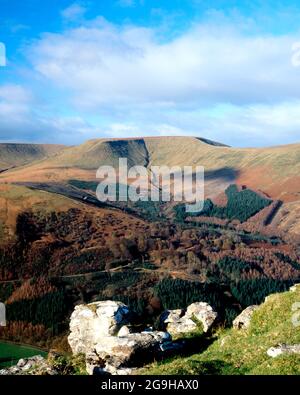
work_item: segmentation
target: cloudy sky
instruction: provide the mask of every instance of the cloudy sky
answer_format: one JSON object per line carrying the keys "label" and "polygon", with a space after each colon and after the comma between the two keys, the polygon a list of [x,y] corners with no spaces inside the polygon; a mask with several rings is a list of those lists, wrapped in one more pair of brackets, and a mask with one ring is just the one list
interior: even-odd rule
{"label": "cloudy sky", "polygon": [[[190,135],[201,136],[235,146],[261,146],[300,142],[300,2],[296,1],[171,0],[84,0],[76,2],[65,0],[0,0],[0,46],[0,120],[0,141],[11,141],[77,144],[91,138],[104,137],[123,137],[157,135]],[[6,66],[3,61],[4,45],[6,50]]]}

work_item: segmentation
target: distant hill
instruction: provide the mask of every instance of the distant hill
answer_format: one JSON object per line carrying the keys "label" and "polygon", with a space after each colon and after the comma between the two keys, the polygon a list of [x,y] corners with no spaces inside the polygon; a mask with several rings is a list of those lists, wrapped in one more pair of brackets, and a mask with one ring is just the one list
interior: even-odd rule
{"label": "distant hill", "polygon": [[116,139],[97,139],[88,141],[78,146],[65,148],[58,146],[20,145],[0,144],[0,169],[27,164],[37,159],[42,161],[26,167],[26,173],[22,167],[1,175],[0,181],[25,181],[66,180],[74,178],[86,180],[94,179],[96,170],[101,165],[110,165],[117,166],[119,157],[128,157],[128,166],[139,165],[147,166],[156,165],[179,166],[192,166],[201,165],[205,167],[207,195],[211,196],[221,192],[231,183],[244,184],[254,189],[261,189],[273,198],[289,202],[297,201],[299,197],[300,173],[300,144],[262,148],[233,148],[203,139],[192,137],[150,137],[146,138]]}
{"label": "distant hill", "polygon": [[67,182],[71,180],[95,181],[96,170],[101,165],[112,165],[117,167],[119,158],[125,156],[128,160],[128,166],[139,165],[150,167],[154,165],[179,166],[204,166],[205,172],[205,196],[213,199],[225,190],[230,184],[245,185],[254,190],[260,190],[272,199],[283,201],[283,205],[274,221],[284,230],[299,234],[299,227],[295,221],[300,215],[300,144],[295,144],[262,148],[234,148],[202,138],[183,136],[159,137],[113,139],[98,139],[90,140],[78,146],[68,147],[39,145],[7,144],[0,145],[0,169],[16,167],[0,175],[0,182]]}
{"label": "distant hill", "polygon": [[147,166],[147,158],[148,154],[144,138],[139,138],[135,139],[104,139],[90,140],[78,146],[64,149],[61,153],[54,158],[50,158],[46,163],[53,165],[56,167],[72,167],[89,170],[96,170],[101,165],[109,165],[118,166],[118,161],[120,157],[124,157],[128,158],[128,166],[139,165]]}
{"label": "distant hill", "polygon": [[30,163],[36,160],[44,159],[61,151],[64,147],[63,145],[31,144],[5,143],[0,143],[0,172],[8,169]]}

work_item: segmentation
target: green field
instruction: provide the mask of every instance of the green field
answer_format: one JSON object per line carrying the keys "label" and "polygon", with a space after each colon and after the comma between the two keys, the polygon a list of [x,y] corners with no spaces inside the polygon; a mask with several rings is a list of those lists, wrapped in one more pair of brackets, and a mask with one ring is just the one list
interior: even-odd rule
{"label": "green field", "polygon": [[19,345],[10,343],[0,342],[0,368],[2,368],[14,365],[20,360],[18,359],[31,357],[35,355],[41,355],[45,357],[46,353],[38,349],[27,346]]}

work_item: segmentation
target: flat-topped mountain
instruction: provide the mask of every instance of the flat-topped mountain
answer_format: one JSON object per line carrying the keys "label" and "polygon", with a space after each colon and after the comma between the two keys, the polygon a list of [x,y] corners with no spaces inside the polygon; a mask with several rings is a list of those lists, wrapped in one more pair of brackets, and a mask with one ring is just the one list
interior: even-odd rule
{"label": "flat-topped mountain", "polygon": [[[263,190],[275,198],[279,198],[285,201],[295,201],[299,199],[300,171],[300,144],[262,148],[236,148],[194,137],[150,137],[146,138],[112,139],[98,139],[90,140],[78,146],[67,147],[46,145],[32,145],[4,144],[0,145],[0,159],[1,169],[15,167],[15,169],[1,175],[0,181],[28,181],[67,180],[73,176],[83,179],[94,179],[97,168],[101,165],[110,165],[117,166],[120,157],[127,157],[129,166],[137,165],[150,166],[155,165],[178,166],[204,166],[208,183],[216,180],[220,182],[235,182]],[[26,164],[26,173],[21,166]]]}
{"label": "flat-topped mountain", "polygon": [[206,139],[186,136],[125,138],[121,139],[108,138],[94,139],[77,146],[66,147],[54,145],[15,144],[0,144],[0,170],[11,169],[0,174],[0,182],[54,182],[65,183],[72,179],[87,181],[95,181],[96,171],[100,165],[111,165],[117,168],[119,157],[127,157],[129,166],[138,165],[149,167],[153,165],[178,166],[204,166],[205,172],[205,196],[214,198],[224,191],[228,185],[235,183],[241,185],[246,185],[250,188],[262,191],[272,198],[284,201],[284,206],[277,218],[283,223],[285,228],[298,232],[300,213],[300,144],[295,144],[262,148],[240,148],[230,147]]}

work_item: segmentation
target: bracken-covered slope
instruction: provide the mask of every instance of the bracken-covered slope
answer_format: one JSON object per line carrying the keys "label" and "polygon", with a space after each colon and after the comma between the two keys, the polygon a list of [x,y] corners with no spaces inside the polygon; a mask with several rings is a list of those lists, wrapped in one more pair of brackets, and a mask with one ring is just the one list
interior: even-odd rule
{"label": "bracken-covered slope", "polygon": [[39,213],[49,214],[50,213],[65,213],[69,210],[76,209],[81,212],[88,213],[92,213],[92,217],[103,217],[107,219],[103,230],[110,235],[113,231],[122,229],[123,224],[128,224],[128,228],[137,229],[143,221],[124,213],[119,210],[113,210],[104,207],[99,209],[55,193],[50,193],[39,190],[33,190],[20,185],[0,184],[0,246],[7,243],[7,240],[14,240],[16,233],[16,229],[19,215],[23,213],[29,212],[34,214]]}

